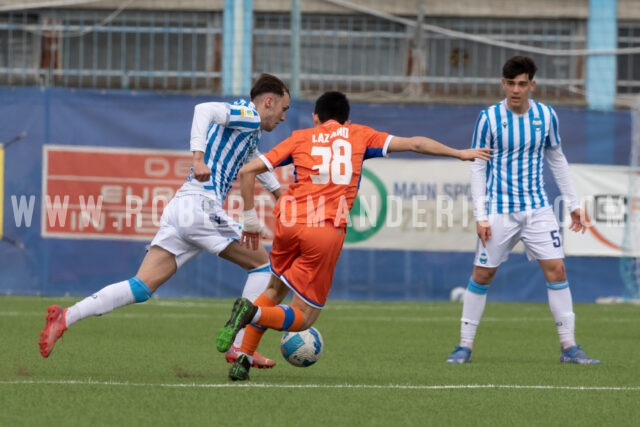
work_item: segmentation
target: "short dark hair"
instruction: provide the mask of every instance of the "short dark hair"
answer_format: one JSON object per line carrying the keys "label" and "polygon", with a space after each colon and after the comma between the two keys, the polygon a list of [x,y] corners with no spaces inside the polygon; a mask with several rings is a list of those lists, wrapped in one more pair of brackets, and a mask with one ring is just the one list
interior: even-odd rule
{"label": "short dark hair", "polygon": [[262,94],[268,93],[272,93],[277,95],[282,96],[289,93],[288,89],[284,82],[277,77],[273,75],[264,73],[255,82],[251,89],[250,93],[251,101],[257,97]]}
{"label": "short dark hair", "polygon": [[331,119],[335,120],[341,124],[344,124],[349,118],[350,106],[346,95],[338,91],[329,91],[326,92],[318,98],[315,104],[314,112],[318,117],[321,123],[323,123]]}
{"label": "short dark hair", "polygon": [[507,61],[504,65],[502,71],[502,77],[506,79],[512,79],[519,75],[524,74],[528,75],[529,80],[533,80],[534,77],[537,70],[537,67],[532,59],[528,57],[524,56],[514,56]]}

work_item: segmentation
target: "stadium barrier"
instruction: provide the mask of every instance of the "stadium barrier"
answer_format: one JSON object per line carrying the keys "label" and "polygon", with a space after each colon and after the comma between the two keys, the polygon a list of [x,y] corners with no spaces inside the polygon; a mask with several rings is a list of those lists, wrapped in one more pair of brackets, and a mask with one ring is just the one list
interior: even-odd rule
{"label": "stadium barrier", "polygon": [[[189,137],[193,108],[199,102],[222,100],[216,97],[48,88],[0,88],[2,127],[0,141],[17,141],[4,147],[4,183],[2,239],[0,246],[0,294],[84,296],[108,284],[133,276],[155,230],[161,208],[185,178],[190,164]],[[468,163],[394,154],[390,159],[366,161],[360,198],[351,213],[352,226],[335,274],[332,298],[379,300],[448,300],[451,288],[466,285],[472,267],[475,231],[469,200]],[[353,103],[351,120],[402,136],[427,135],[460,149],[468,146],[480,106],[377,105]],[[560,118],[564,150],[570,163],[627,165],[631,138],[630,114],[626,111],[603,113],[565,107],[556,109]],[[181,269],[157,294],[169,297],[233,297],[239,293],[246,274],[235,265],[203,253]],[[604,295],[620,295],[624,290],[616,256],[568,256],[567,267],[576,302],[588,302]],[[528,262],[522,252],[515,252],[501,268],[490,290],[493,301],[546,301],[546,288],[537,264]],[[312,101],[294,101],[285,121],[273,133],[265,133],[260,146],[264,152],[297,128],[311,126]],[[553,200],[559,194],[547,172],[547,188]],[[238,212],[237,195],[233,190],[229,198],[229,210]],[[289,176],[286,168],[278,176],[286,184]],[[269,223],[269,202],[265,204],[267,227]]]}

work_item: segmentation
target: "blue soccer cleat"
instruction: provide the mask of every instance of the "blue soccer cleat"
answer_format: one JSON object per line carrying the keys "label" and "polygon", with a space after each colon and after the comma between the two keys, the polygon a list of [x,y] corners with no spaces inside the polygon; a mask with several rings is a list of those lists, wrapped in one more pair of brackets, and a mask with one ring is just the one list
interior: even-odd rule
{"label": "blue soccer cleat", "polygon": [[446,363],[451,364],[456,364],[471,363],[471,349],[467,347],[457,346],[454,350],[449,356],[446,361]]}
{"label": "blue soccer cleat", "polygon": [[600,361],[595,359],[590,358],[582,349],[580,345],[575,345],[562,351],[560,358],[560,363],[586,364],[600,364]]}

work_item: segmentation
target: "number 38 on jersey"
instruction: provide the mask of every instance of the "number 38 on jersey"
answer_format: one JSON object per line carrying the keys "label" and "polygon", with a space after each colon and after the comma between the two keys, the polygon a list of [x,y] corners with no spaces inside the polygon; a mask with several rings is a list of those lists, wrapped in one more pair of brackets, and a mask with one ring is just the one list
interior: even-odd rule
{"label": "number 38 on jersey", "polygon": [[312,168],[317,174],[309,176],[314,184],[326,184],[330,182],[337,185],[348,185],[351,181],[353,170],[352,162],[351,158],[352,154],[351,144],[347,141],[342,139],[335,139],[331,145],[313,146],[311,150],[311,154],[314,158],[314,165]]}

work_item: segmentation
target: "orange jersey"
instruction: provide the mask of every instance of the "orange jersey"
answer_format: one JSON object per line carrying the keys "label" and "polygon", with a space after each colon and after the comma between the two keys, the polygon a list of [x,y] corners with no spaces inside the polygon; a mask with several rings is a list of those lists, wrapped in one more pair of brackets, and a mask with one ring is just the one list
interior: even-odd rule
{"label": "orange jersey", "polygon": [[269,169],[293,162],[295,167],[294,181],[276,205],[274,213],[282,223],[302,223],[311,225],[330,220],[336,227],[346,226],[349,211],[353,204],[359,185],[363,161],[368,158],[386,156],[388,145],[392,137],[387,133],[378,131],[366,126],[354,124],[342,125],[332,119],[321,125],[293,132],[291,136],[279,144],[261,158]]}

